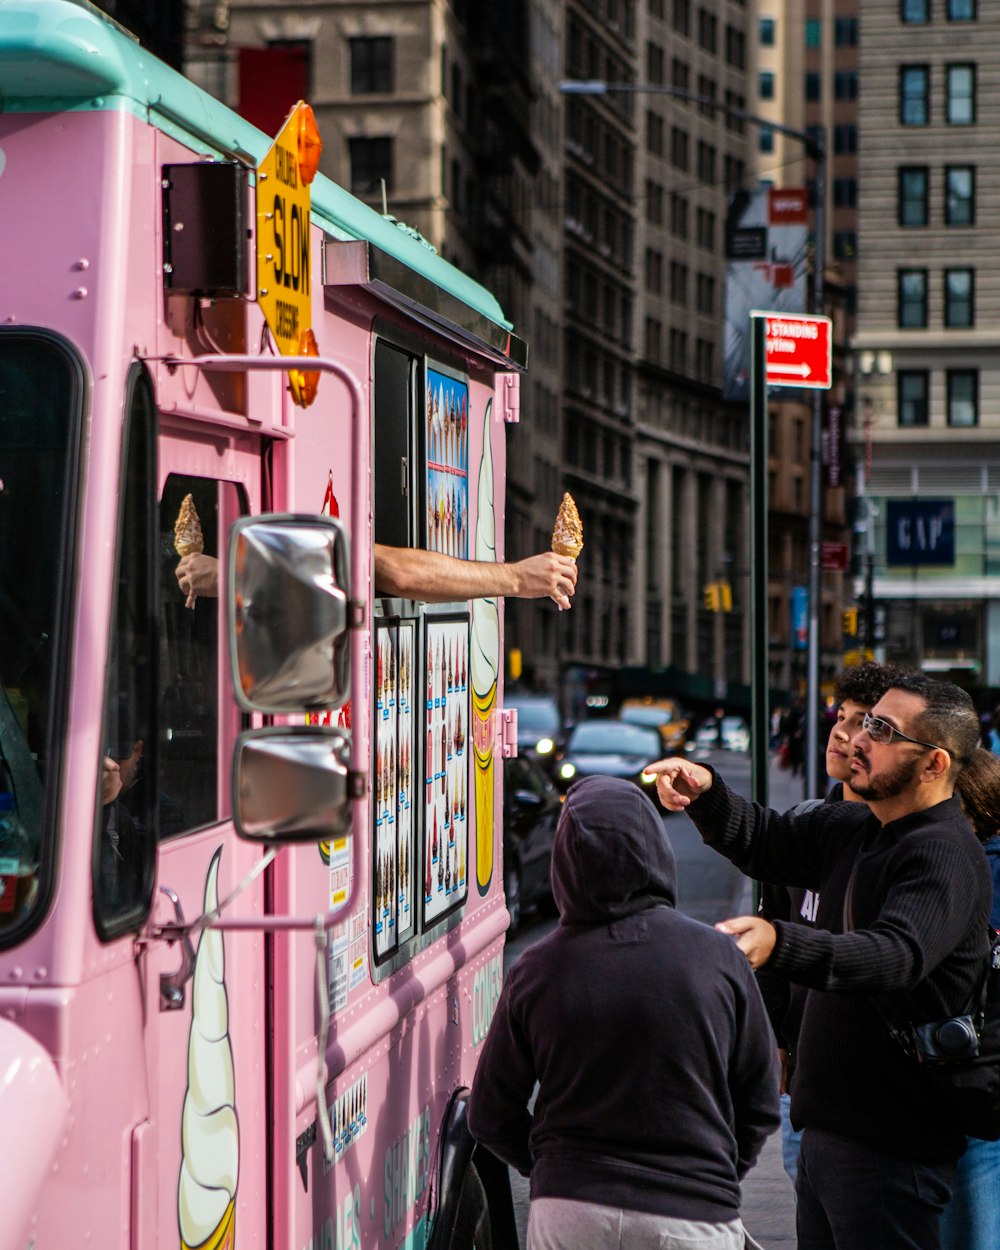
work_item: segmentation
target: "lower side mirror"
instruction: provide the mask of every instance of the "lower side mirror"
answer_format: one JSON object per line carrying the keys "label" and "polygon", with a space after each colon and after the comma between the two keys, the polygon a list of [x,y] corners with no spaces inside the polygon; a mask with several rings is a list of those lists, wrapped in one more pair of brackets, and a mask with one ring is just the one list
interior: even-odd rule
{"label": "lower side mirror", "polygon": [[288,726],[247,731],[239,737],[234,751],[232,779],[232,805],[237,833],[244,839],[264,844],[316,842],[351,833],[355,775],[350,770],[350,735],[335,727]]}

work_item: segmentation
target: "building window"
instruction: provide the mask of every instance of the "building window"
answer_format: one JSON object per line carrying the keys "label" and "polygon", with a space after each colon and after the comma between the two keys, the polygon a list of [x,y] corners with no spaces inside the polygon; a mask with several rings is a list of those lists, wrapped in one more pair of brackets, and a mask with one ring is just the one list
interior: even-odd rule
{"label": "building window", "polygon": [[857,233],[852,231],[838,231],[833,233],[833,254],[835,259],[847,261],[854,260],[857,255]]}
{"label": "building window", "polygon": [[945,221],[947,226],[960,226],[973,225],[975,221],[975,166],[945,166]]}
{"label": "building window", "polygon": [[928,225],[929,217],[929,171],[927,166],[915,166],[913,167],[901,167],[898,171],[898,222],[901,227],[922,227]]}
{"label": "building window", "polygon": [[897,321],[899,328],[927,328],[927,271],[923,269],[904,269],[898,271],[898,299]]}
{"label": "building window", "polygon": [[848,123],[843,123],[833,126],[833,149],[835,154],[855,154],[858,149],[858,129],[856,124]]}
{"label": "building window", "polygon": [[673,58],[671,66],[671,81],[673,86],[682,90],[688,90],[690,87],[690,66],[684,61],[679,58]]}
{"label": "building window", "polygon": [[856,71],[837,71],[834,76],[834,95],[837,100],[856,100],[858,96],[858,75]]}
{"label": "building window", "polygon": [[833,188],[833,202],[836,207],[854,208],[857,204],[857,180],[853,178],[834,179]]}
{"label": "building window", "polygon": [[816,49],[821,47],[822,41],[822,22],[817,19],[807,19],[805,23],[805,44],[806,48]]}
{"label": "building window", "polygon": [[775,46],[776,32],[776,23],[774,18],[770,18],[764,17],[759,20],[759,42],[761,47],[771,47]]}
{"label": "building window", "polygon": [[774,149],[774,132],[770,127],[762,126],[759,129],[758,145],[760,153],[773,153]]}
{"label": "building window", "polygon": [[671,130],[671,159],[674,166],[680,170],[687,171],[689,164],[688,134],[676,126]]}
{"label": "building window", "polygon": [[673,0],[673,27],[678,34],[685,36],[690,35],[690,0]]}
{"label": "building window", "polygon": [[976,80],[975,66],[970,64],[954,64],[947,67],[946,75],[947,87],[946,120],[949,125],[973,125],[976,119],[976,104],[975,100]]}
{"label": "building window", "polygon": [[905,23],[922,24],[928,23],[930,19],[930,0],[901,0],[900,9],[900,20]]}
{"label": "building window", "polygon": [[649,109],[646,114],[646,148],[649,153],[656,156],[663,156],[663,144],[664,126],[663,117]]}
{"label": "building window", "polygon": [[350,189],[352,193],[361,197],[370,197],[379,191],[381,182],[384,178],[387,193],[393,189],[393,137],[377,137],[373,138],[349,138],[350,180]]}
{"label": "building window", "polygon": [[688,267],[679,261],[672,261],[670,267],[670,295],[671,301],[682,306],[686,306],[688,299]]}
{"label": "building window", "polygon": [[979,375],[977,370],[947,370],[947,422],[950,427],[970,427],[978,425],[978,405]]}
{"label": "building window", "polygon": [[646,290],[652,293],[660,293],[662,289],[662,266],[663,258],[660,252],[651,248],[647,248],[645,254],[645,282]]}
{"label": "building window", "polygon": [[687,239],[689,231],[688,219],[689,215],[688,199],[676,192],[671,192],[670,207],[670,224],[671,232],[676,238]]}
{"label": "building window", "polygon": [[966,268],[945,269],[945,296],[944,323],[947,328],[971,328],[974,324],[974,270]]}
{"label": "building window", "polygon": [[715,14],[704,8],[699,8],[698,17],[698,41],[701,48],[713,54],[717,52],[717,42],[718,20]]}
{"label": "building window", "polygon": [[927,426],[929,421],[929,373],[925,370],[908,370],[899,372],[897,376],[897,419],[899,427],[920,427]]}
{"label": "building window", "polygon": [[775,97],[775,74],[771,71],[761,71],[758,76],[758,91],[760,99],[765,100],[773,100]]}
{"label": "building window", "polygon": [[954,22],[965,22],[977,20],[976,0],[947,0],[947,20]]}
{"label": "building window", "polygon": [[662,46],[650,41],[647,45],[647,81],[652,84],[660,85],[664,84],[664,52]]}
{"label": "building window", "polygon": [[652,180],[647,179],[645,184],[646,198],[646,220],[655,225],[662,224],[663,216],[663,203],[664,187]]}
{"label": "building window", "polygon": [[804,84],[805,100],[812,102],[820,101],[821,91],[821,76],[819,72],[813,71],[807,71],[804,76]]}
{"label": "building window", "polygon": [[391,36],[354,38],[349,40],[351,93],[355,95],[364,94],[385,94],[394,91],[394,40]]}
{"label": "building window", "polygon": [[835,45],[839,47],[852,46],[857,46],[859,34],[859,20],[855,18],[837,18],[834,23],[835,37]]}
{"label": "building window", "polygon": [[700,180],[707,184],[715,183],[716,173],[716,149],[712,144],[699,140],[697,146],[697,173]]}
{"label": "building window", "polygon": [[929,121],[929,68],[925,65],[905,65],[900,67],[899,86],[900,123],[905,126],[926,126]]}

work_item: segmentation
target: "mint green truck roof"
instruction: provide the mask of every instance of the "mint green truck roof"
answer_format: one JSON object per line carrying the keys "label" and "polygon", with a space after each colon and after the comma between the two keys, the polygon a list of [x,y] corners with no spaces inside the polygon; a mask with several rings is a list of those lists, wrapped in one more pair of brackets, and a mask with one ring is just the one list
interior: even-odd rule
{"label": "mint green truck roof", "polygon": [[[120,26],[83,0],[0,0],[0,106],[4,112],[24,112],[128,108],[165,132],[195,141],[205,152],[241,159],[256,168],[274,140],[145,50]],[[318,174],[311,187],[312,214],[318,225],[336,238],[366,240],[491,321],[510,330],[501,306],[487,289],[441,258],[432,248],[364,204],[328,178]]]}

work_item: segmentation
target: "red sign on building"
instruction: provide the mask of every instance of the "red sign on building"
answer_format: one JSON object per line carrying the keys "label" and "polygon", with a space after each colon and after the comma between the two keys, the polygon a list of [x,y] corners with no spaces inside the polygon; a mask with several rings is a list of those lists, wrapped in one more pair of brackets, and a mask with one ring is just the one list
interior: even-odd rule
{"label": "red sign on building", "polygon": [[801,387],[828,390],[832,384],[832,323],[829,317],[761,312],[754,311],[750,316],[766,318],[766,383],[770,386]]}

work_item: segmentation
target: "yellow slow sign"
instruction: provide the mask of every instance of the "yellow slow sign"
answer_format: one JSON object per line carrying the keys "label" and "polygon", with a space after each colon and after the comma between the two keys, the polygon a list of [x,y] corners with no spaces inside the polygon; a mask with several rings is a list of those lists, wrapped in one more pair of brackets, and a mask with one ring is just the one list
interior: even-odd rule
{"label": "yellow slow sign", "polygon": [[258,301],[280,354],[299,355],[311,326],[310,185],[318,165],[321,143],[312,110],[306,103],[298,102],[257,170],[257,279]]}

